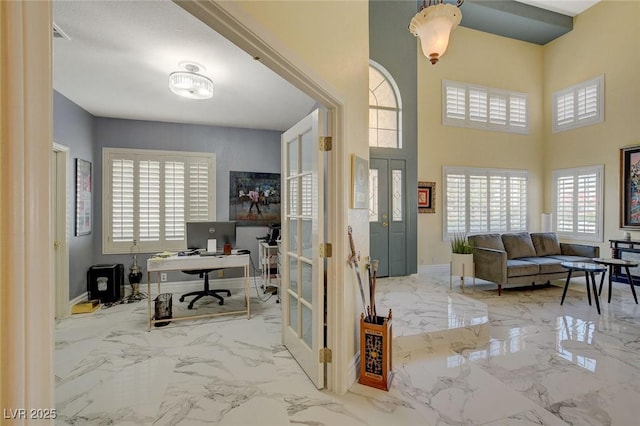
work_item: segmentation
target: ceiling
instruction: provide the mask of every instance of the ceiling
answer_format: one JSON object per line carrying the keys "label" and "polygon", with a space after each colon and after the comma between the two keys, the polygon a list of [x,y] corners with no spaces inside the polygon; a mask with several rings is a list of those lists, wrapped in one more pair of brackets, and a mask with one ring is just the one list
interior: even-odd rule
{"label": "ceiling", "polygon": [[[66,37],[54,37],[54,89],[93,115],[103,117],[200,124],[284,131],[315,108],[316,102],[175,4],[167,0],[139,1],[56,1],[54,5],[54,24]],[[489,26],[484,31],[497,32],[502,23],[513,21],[512,27],[529,29],[535,34],[541,33],[553,18],[543,17],[539,21],[525,15],[526,25],[518,23],[522,9],[533,13],[536,18],[541,8],[569,16],[575,16],[599,0],[521,0],[522,5],[504,11],[506,1],[468,0],[462,5],[463,25],[472,27],[470,10],[475,7],[480,11],[482,25]],[[185,61],[195,62],[205,67],[202,73],[214,81],[214,96],[207,100],[192,100],[176,96],[168,89],[168,75],[180,69],[179,64]],[[518,34],[500,34],[518,39]],[[552,25],[551,32],[559,30]]]}

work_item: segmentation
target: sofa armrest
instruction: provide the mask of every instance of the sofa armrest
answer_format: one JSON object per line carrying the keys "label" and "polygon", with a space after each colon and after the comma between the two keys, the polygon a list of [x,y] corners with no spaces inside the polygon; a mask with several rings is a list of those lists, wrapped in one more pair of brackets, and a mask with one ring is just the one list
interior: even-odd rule
{"label": "sofa armrest", "polygon": [[565,243],[560,243],[561,254],[565,255],[580,256],[592,258],[596,258],[599,257],[599,247],[595,246],[579,244]]}
{"label": "sofa armrest", "polygon": [[506,251],[479,247],[475,247],[473,255],[475,272],[475,277],[499,284],[505,284],[507,281],[507,255]]}

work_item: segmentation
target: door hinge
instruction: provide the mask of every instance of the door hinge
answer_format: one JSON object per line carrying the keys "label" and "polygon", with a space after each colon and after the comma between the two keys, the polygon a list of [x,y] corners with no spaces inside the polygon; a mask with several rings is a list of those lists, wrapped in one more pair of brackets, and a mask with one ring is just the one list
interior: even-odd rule
{"label": "door hinge", "polygon": [[332,361],[332,350],[328,348],[324,347],[326,348],[321,348],[319,351],[319,362],[322,363],[331,363]]}
{"label": "door hinge", "polygon": [[332,149],[332,137],[330,136],[320,136],[319,139],[319,150],[322,151],[331,151]]}
{"label": "door hinge", "polygon": [[319,246],[319,256],[322,258],[328,258],[332,257],[332,244],[330,243],[321,243]]}

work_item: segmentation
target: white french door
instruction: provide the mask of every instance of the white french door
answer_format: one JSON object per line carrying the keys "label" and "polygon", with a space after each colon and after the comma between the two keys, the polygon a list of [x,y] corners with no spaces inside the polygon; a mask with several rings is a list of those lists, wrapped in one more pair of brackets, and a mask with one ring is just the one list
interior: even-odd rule
{"label": "white french door", "polygon": [[319,245],[323,240],[324,230],[324,189],[323,185],[324,155],[319,149],[319,130],[324,128],[326,111],[315,110],[282,135],[282,164],[283,188],[282,201],[283,205],[282,222],[282,280],[281,284],[282,316],[282,335],[283,343],[315,385],[319,388],[325,387],[324,364],[319,361],[319,351],[325,346],[323,325],[324,321],[324,261],[320,258]]}

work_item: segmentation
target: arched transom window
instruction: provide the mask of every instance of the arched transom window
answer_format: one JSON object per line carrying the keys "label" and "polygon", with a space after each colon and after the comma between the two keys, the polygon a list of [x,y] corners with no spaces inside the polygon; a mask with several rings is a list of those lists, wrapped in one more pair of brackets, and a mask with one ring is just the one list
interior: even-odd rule
{"label": "arched transom window", "polygon": [[369,75],[369,147],[394,148],[402,148],[401,137],[401,103],[400,94],[396,84],[390,74],[380,65],[370,60]]}

